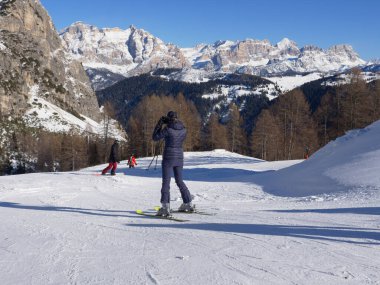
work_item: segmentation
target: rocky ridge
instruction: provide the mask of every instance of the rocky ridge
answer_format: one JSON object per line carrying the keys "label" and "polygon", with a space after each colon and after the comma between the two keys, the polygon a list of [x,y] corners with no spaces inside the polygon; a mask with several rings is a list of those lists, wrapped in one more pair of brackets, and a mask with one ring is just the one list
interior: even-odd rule
{"label": "rocky ridge", "polygon": [[101,118],[96,97],[89,80],[81,63],[70,56],[65,49],[59,36],[48,14],[38,0],[1,0],[0,5],[0,109],[2,115],[9,115],[17,117],[21,117],[36,104],[36,97],[40,97],[49,102],[79,117],[81,114],[96,120]]}
{"label": "rocky ridge", "polygon": [[324,73],[337,72],[366,63],[353,49],[350,45],[335,45],[326,50],[311,45],[299,48],[295,42],[286,38],[273,45],[267,40],[248,39],[240,41],[219,41],[212,44],[200,44],[192,48],[180,48],[174,45],[165,43],[160,39],[145,31],[132,26],[125,30],[117,28],[111,29],[101,29],[81,22],[77,22],[67,28],[60,34],[65,45],[75,58],[81,61],[86,68],[97,69],[106,69],[124,76],[128,77],[164,68],[173,69],[182,69],[181,76],[176,75],[176,79],[193,82],[199,81],[216,73],[239,73],[263,76],[279,76],[293,74],[305,74],[313,72],[320,72]]}

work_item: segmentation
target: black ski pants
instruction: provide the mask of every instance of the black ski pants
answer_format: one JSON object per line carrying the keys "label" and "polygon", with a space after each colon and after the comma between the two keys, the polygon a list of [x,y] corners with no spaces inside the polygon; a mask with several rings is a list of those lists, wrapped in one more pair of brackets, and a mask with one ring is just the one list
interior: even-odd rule
{"label": "black ski pants", "polygon": [[183,168],[182,166],[173,166],[162,165],[162,178],[161,199],[161,203],[170,203],[170,189],[171,171],[173,170],[175,181],[180,190],[181,195],[183,202],[183,203],[187,203],[191,202],[191,195],[188,189],[183,180],[182,174]]}

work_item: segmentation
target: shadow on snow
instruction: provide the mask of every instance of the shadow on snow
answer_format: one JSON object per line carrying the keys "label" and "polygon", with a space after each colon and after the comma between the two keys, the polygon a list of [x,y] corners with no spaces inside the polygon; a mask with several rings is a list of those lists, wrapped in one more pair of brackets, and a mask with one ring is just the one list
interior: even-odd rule
{"label": "shadow on snow", "polygon": [[47,211],[65,212],[72,213],[76,213],[96,216],[115,217],[123,217],[136,218],[137,214],[135,215],[128,215],[122,213],[135,214],[135,211],[113,210],[92,209],[80,208],[70,207],[48,206],[26,205],[10,202],[0,202],[0,207],[7,208],[19,209],[24,210]]}
{"label": "shadow on snow", "polygon": [[[218,182],[253,182],[253,177],[259,174],[264,173],[271,172],[274,170],[260,172],[241,169],[229,168],[193,168],[189,169],[183,169],[183,179],[186,181]],[[134,169],[120,168],[119,171],[124,173],[126,176],[137,177],[161,177],[161,166],[155,170],[153,169],[145,170],[147,169]],[[173,172],[172,175],[173,178]]]}
{"label": "shadow on snow", "polygon": [[[376,229],[369,229],[345,227],[331,227],[280,225],[254,224],[238,224],[216,223],[205,223],[195,224],[189,223],[173,224],[171,220],[168,224],[127,224],[127,226],[136,227],[161,228],[185,229],[211,231],[235,234],[244,234],[274,236],[284,236],[320,240],[350,243],[357,244],[380,245],[380,231]],[[44,211],[53,211],[67,213],[77,213],[95,216],[116,217],[140,218],[147,220],[153,218],[136,215],[134,211],[112,210],[91,209],[68,207],[46,206],[39,206],[23,205],[18,203],[8,202],[0,202],[0,207],[25,210]],[[361,213],[367,208],[353,208],[349,211],[357,211]],[[326,209],[338,212],[341,209]],[[368,212],[373,212],[373,208],[368,208]],[[249,236],[243,236],[249,238]]]}
{"label": "shadow on snow", "polygon": [[[320,240],[368,245],[380,245],[380,231],[373,229],[366,231],[360,228],[342,227],[329,227],[307,226],[279,225],[257,224],[243,224],[211,223],[194,224],[188,223],[183,223],[179,224],[132,224],[126,226],[137,227],[160,228],[185,229],[221,232],[235,234],[245,234],[271,236],[279,236],[292,237],[316,240]],[[249,236],[245,236],[243,237],[250,238]]]}
{"label": "shadow on snow", "polygon": [[354,214],[375,215],[380,215],[380,207],[359,207],[355,208],[340,208],[318,209],[305,209],[283,210],[267,210],[272,212],[291,213],[316,213],[337,214]]}

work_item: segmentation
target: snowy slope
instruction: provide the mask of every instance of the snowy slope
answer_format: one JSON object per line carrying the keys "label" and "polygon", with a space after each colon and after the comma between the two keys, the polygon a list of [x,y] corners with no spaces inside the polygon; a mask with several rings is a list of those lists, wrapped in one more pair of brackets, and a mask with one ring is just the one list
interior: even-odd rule
{"label": "snowy slope", "polygon": [[[148,210],[159,203],[161,181],[160,158],[156,169],[153,161],[150,171],[146,170],[152,158],[138,159],[138,168],[130,170],[123,161],[116,176],[95,176],[105,165],[90,168],[77,172],[34,174],[0,177],[0,214],[2,218],[0,225],[0,268],[1,284],[218,284],[380,284],[380,243],[379,204],[380,200],[377,162],[380,155],[376,143],[380,137],[378,123],[368,129],[341,139],[323,149],[306,162],[298,161],[267,162],[223,151],[186,153],[184,177],[198,207],[216,215],[211,216],[176,214],[190,222],[181,223],[139,216],[134,213],[136,209]],[[318,189],[322,186],[331,185],[323,195],[291,198],[272,195],[262,191],[261,182],[269,183],[275,179],[286,186],[286,192],[292,196],[291,186],[300,194],[301,185],[308,189]],[[299,181],[292,180],[304,168],[308,177],[318,168],[324,166],[326,174],[305,184],[306,179]],[[172,207],[178,207],[181,202],[178,190],[172,180]],[[364,180],[364,175],[372,178],[369,184],[356,183]],[[347,188],[339,186],[338,182],[346,184]],[[344,190],[340,194],[333,190]]]}
{"label": "snowy slope", "polygon": [[306,161],[300,164],[290,167],[269,175],[271,179],[264,176],[259,179],[265,191],[283,196],[303,196],[321,194],[328,194],[332,192],[343,191],[343,192],[354,191],[356,196],[361,191],[373,191],[377,192],[380,188],[380,178],[378,174],[380,171],[380,147],[377,143],[380,137],[380,120],[363,129],[350,131],[345,135],[331,142],[326,146],[315,153]]}
{"label": "snowy slope", "polygon": [[[98,135],[103,137],[104,129],[103,122],[98,123],[82,114],[78,114],[76,116],[49,102],[39,95],[39,85],[33,85],[30,89],[29,93],[30,97],[28,102],[31,107],[28,109],[23,117],[24,121],[30,126],[44,129],[51,132],[55,132],[66,133],[72,130],[79,133],[85,132]],[[116,120],[111,120],[110,127],[110,136],[119,139],[124,140],[122,132],[116,128]],[[99,112],[103,112],[102,107]]]}
{"label": "snowy slope", "polygon": [[279,89],[283,92],[285,92],[289,91],[306,83],[322,78],[324,75],[320,73],[309,73],[311,74],[303,75],[288,76],[274,77],[270,77],[264,78],[273,82],[278,85]]}

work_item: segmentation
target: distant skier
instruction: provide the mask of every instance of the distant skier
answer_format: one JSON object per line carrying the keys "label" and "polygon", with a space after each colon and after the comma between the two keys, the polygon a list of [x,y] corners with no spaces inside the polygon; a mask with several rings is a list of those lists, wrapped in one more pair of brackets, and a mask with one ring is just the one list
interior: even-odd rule
{"label": "distant skier", "polygon": [[308,147],[305,147],[304,158],[305,160],[309,158],[310,150]]}
{"label": "distant skier", "polygon": [[[183,169],[184,157],[182,145],[186,137],[186,129],[182,122],[177,117],[177,113],[171,110],[167,115],[160,118],[154,130],[152,137],[154,141],[158,141],[164,138],[165,146],[163,154],[162,167],[162,175],[161,202],[162,206],[159,210],[156,215],[161,216],[170,216],[170,190],[171,170],[173,169],[175,181],[180,190],[183,202],[183,203],[178,210],[184,212],[193,212],[194,208],[192,204],[192,197],[187,187],[183,181],[182,174]],[[166,127],[162,128],[165,123]]]}
{"label": "distant skier", "polygon": [[119,141],[117,140],[115,140],[111,147],[111,149],[109,157],[109,165],[104,169],[103,170],[101,174],[104,175],[111,169],[111,175],[115,175],[115,174],[117,168],[117,164],[120,163],[119,154]]}
{"label": "distant skier", "polygon": [[136,165],[137,165],[136,159],[134,155],[135,154],[132,154],[129,159],[128,162],[129,168],[134,168],[135,166]]}

